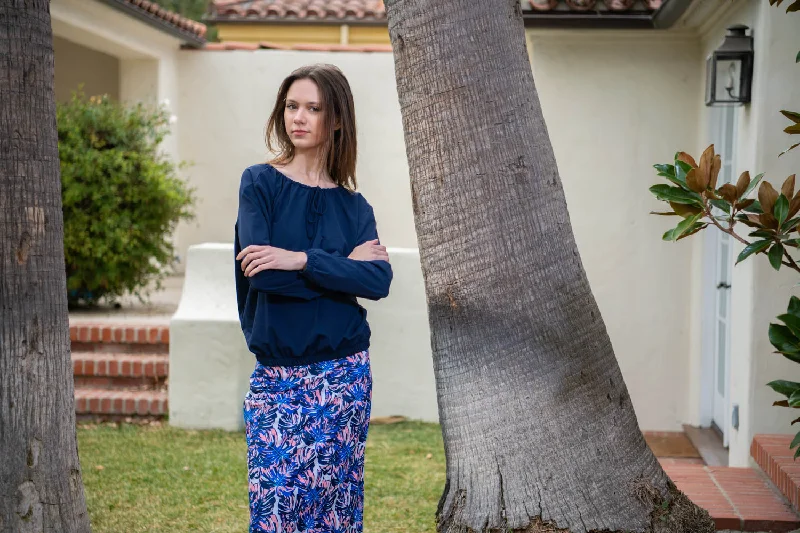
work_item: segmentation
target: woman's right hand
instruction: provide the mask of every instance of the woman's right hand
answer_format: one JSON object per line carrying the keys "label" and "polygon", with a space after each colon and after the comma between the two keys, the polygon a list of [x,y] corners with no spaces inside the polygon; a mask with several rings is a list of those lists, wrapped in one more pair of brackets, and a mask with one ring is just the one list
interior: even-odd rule
{"label": "woman's right hand", "polygon": [[379,244],[378,239],[367,241],[366,242],[356,247],[348,257],[350,259],[361,261],[366,261],[381,260],[389,262],[389,257],[385,246]]}

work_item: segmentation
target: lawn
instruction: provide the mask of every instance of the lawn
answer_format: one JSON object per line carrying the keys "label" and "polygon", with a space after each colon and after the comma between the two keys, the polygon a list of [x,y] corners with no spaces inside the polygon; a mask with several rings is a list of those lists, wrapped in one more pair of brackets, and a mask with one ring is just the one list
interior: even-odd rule
{"label": "lawn", "polygon": [[[148,426],[125,424],[84,425],[78,428],[79,449],[88,506],[94,533],[185,532],[244,533],[248,524],[246,454],[244,434],[218,431],[186,431],[164,426]],[[414,422],[401,423],[371,426],[367,445],[365,483],[365,533],[434,533],[434,514],[444,483],[444,452],[439,425]]]}

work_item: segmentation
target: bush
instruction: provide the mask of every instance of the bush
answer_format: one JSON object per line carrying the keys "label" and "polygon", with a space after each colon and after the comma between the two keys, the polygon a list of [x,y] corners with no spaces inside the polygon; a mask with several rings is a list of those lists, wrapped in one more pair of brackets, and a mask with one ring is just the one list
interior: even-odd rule
{"label": "bush", "polygon": [[96,303],[101,298],[113,299],[129,292],[143,299],[145,287],[153,283],[157,288],[172,264],[175,252],[170,238],[179,221],[192,219],[193,191],[177,176],[178,167],[157,148],[169,131],[169,114],[163,108],[150,108],[140,104],[127,107],[111,101],[106,96],[87,99],[79,91],[69,102],[58,105],[57,116],[64,222],[64,243],[69,305]]}

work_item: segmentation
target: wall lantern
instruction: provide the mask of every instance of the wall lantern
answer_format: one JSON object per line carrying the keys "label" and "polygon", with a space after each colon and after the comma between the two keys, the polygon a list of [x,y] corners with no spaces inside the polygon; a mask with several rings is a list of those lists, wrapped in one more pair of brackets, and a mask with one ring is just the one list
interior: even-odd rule
{"label": "wall lantern", "polygon": [[727,33],[722,44],[707,60],[706,101],[706,106],[735,105],[749,103],[751,99],[751,89],[753,74],[753,37],[746,34],[748,27],[744,25],[734,25],[727,28]]}

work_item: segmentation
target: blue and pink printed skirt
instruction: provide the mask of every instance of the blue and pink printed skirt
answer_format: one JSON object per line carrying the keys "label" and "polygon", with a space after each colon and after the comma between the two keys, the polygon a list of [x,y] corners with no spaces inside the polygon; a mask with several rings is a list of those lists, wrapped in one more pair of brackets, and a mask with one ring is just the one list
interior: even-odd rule
{"label": "blue and pink printed skirt", "polygon": [[363,526],[363,486],[364,454],[370,415],[372,380],[368,350],[345,358],[304,366],[282,367],[266,367],[258,363],[250,379],[250,390],[243,401],[248,454],[250,514],[250,533],[361,533]]}

